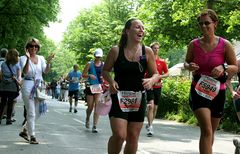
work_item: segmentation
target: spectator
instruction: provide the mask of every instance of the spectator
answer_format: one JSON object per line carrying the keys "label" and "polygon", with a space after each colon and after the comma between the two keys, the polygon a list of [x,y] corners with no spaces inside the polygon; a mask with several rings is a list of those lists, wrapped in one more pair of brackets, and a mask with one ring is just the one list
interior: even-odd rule
{"label": "spectator", "polygon": [[29,135],[30,137],[30,144],[37,144],[39,143],[36,138],[35,135],[35,120],[37,116],[38,118],[39,112],[39,100],[33,97],[35,92],[34,90],[33,92],[35,85],[35,80],[43,80],[42,74],[44,73],[48,73],[50,69],[50,64],[53,58],[54,58],[54,54],[52,54],[47,58],[47,62],[46,62],[44,57],[39,55],[38,54],[40,50],[40,43],[38,39],[34,38],[30,38],[26,43],[25,48],[25,55],[20,57],[20,64],[22,68],[23,72],[24,79],[22,89],[22,96],[27,113],[27,123],[23,126],[23,130],[20,132],[19,136],[20,136],[26,140],[29,141]]}

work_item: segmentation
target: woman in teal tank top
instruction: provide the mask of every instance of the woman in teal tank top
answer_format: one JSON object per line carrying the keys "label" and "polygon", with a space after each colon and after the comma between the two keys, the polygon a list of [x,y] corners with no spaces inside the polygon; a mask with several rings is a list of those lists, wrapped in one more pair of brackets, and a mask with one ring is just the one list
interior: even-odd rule
{"label": "woman in teal tank top", "polygon": [[92,129],[93,134],[98,132],[97,127],[99,116],[95,111],[96,111],[96,106],[99,101],[100,95],[102,92],[101,88],[102,78],[102,73],[103,63],[101,59],[103,57],[103,53],[102,49],[98,48],[97,50],[96,48],[94,55],[95,59],[94,60],[87,63],[84,69],[83,73],[83,77],[86,78],[87,78],[87,84],[85,92],[86,92],[87,102],[86,116],[85,127],[88,129],[90,126],[89,122],[91,114],[94,108],[93,124]]}

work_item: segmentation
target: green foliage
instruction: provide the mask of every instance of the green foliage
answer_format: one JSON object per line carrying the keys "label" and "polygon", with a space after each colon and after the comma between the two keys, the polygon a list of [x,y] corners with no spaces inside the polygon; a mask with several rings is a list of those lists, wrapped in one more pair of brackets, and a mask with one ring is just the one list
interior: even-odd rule
{"label": "green foliage", "polygon": [[50,0],[46,3],[45,1],[41,0],[33,0],[29,1],[19,0],[18,1],[14,0],[1,0],[0,3],[0,47],[15,48],[22,49],[28,37],[33,36],[39,39],[44,39],[43,32],[43,27],[48,26],[48,22],[57,20],[56,16],[59,10],[59,3],[58,5],[59,0]]}
{"label": "green foliage", "polygon": [[[189,106],[189,99],[188,101],[189,96],[190,86],[191,80],[188,79],[184,77],[170,77],[164,80],[164,84],[162,89],[161,102],[159,105],[158,110],[157,117],[161,118],[165,118],[171,120],[176,120],[176,121],[185,123],[193,125],[197,125],[197,121],[192,111]],[[223,117],[219,126],[219,128],[228,131],[233,131],[239,134],[240,130],[239,123],[234,106],[232,102],[231,93],[227,90],[226,97],[227,95],[226,102],[224,109],[224,113]]]}
{"label": "green foliage", "polygon": [[87,61],[89,61],[92,57],[92,51],[97,48],[102,48],[104,52],[104,59],[111,46],[118,44],[121,33],[121,31],[126,20],[131,17],[131,16],[139,4],[136,0],[104,0],[100,5],[92,7],[93,8],[81,10],[79,15],[69,26],[67,31],[64,36],[64,39],[62,43],[65,49],[72,51],[76,53],[78,60],[79,65],[85,65]]}
{"label": "green foliage", "polygon": [[[182,116],[186,116],[183,114],[187,114],[192,112],[191,111],[188,104],[188,100],[190,83],[189,79],[181,77],[170,77],[166,79],[165,78],[163,85],[161,98],[161,102],[159,106],[158,114],[160,117],[164,117],[166,113],[174,115],[175,114],[181,114]],[[177,119],[181,121],[186,121],[186,119]]]}
{"label": "green foliage", "polygon": [[227,90],[226,97],[226,102],[224,108],[224,115],[221,121],[221,123],[220,128],[225,130],[232,131],[239,133],[240,132],[239,121],[237,117],[235,108],[234,107],[233,100],[231,96],[231,94],[229,90]]}

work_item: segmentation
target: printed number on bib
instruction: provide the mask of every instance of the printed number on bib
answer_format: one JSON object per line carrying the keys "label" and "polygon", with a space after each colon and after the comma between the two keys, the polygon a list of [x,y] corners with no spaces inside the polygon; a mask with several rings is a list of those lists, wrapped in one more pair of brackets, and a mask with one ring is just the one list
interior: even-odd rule
{"label": "printed number on bib", "polygon": [[125,112],[134,112],[138,111],[141,104],[142,97],[142,93],[141,91],[137,92],[131,91],[118,91],[118,97],[119,105],[122,111]]}
{"label": "printed number on bib", "polygon": [[197,94],[207,99],[212,100],[216,97],[219,92],[220,88],[220,82],[217,80],[211,77],[204,75],[203,74],[197,83],[196,87],[195,85],[195,89],[197,93]]}
{"label": "printed number on bib", "polygon": [[77,77],[72,77],[72,80],[74,83],[78,83],[79,82],[79,78]]}
{"label": "printed number on bib", "polygon": [[103,92],[101,84],[97,84],[93,85],[90,85],[90,89],[93,94],[98,93],[102,93]]}

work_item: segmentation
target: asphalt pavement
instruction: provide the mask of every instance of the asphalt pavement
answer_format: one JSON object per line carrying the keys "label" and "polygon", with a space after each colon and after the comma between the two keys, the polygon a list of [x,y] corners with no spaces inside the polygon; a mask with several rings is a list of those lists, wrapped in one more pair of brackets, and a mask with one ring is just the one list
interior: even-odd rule
{"label": "asphalt pavement", "polygon": [[[36,145],[31,145],[19,136],[18,135],[21,130],[21,124],[23,120],[23,102],[20,100],[16,105],[16,113],[15,117],[17,121],[12,125],[5,125],[5,120],[2,120],[2,124],[0,126],[0,154],[107,154],[107,143],[111,133],[108,116],[104,116],[100,117],[98,127],[99,133],[92,133],[90,129],[86,129],[84,125],[86,116],[85,113],[86,107],[84,102],[80,100],[78,107],[78,113],[69,113],[69,106],[68,102],[61,102],[49,97],[47,100],[48,108],[48,112],[37,120],[36,127],[36,136],[40,144]],[[172,121],[157,119],[154,122],[154,131],[155,133],[153,137],[147,137],[145,128],[146,120],[139,139],[139,145],[137,154],[198,154],[199,127],[195,126],[190,126]],[[234,154],[234,150],[235,148],[232,142],[232,139],[240,135],[238,135],[221,131],[216,131],[215,142],[213,146],[213,154]]]}

